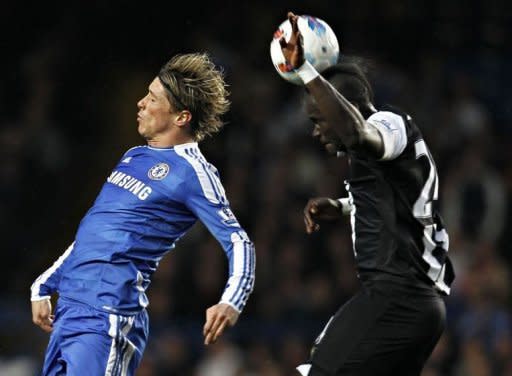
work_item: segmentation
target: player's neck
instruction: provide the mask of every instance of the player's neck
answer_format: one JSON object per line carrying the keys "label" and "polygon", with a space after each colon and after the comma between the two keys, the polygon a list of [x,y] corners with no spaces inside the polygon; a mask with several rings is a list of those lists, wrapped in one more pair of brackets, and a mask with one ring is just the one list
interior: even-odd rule
{"label": "player's neck", "polygon": [[147,140],[147,144],[152,147],[159,148],[168,148],[173,147],[177,145],[194,142],[196,141],[188,134],[172,134],[174,135],[158,136]]}

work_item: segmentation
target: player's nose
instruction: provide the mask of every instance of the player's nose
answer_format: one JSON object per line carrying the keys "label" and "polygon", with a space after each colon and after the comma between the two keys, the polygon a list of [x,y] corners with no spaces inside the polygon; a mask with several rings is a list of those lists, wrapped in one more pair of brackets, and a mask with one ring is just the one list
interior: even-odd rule
{"label": "player's nose", "polygon": [[140,99],[137,103],[137,107],[140,109],[142,109],[143,108],[145,103],[145,98],[147,97],[144,97]]}
{"label": "player's nose", "polygon": [[321,134],[320,132],[320,128],[318,124],[315,124],[312,131],[312,137],[315,138],[319,138]]}

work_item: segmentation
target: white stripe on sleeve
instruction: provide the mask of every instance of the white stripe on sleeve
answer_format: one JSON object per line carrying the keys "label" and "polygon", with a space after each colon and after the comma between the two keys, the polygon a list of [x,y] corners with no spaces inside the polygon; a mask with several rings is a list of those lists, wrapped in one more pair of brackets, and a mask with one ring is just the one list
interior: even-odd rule
{"label": "white stripe on sleeve", "polygon": [[175,149],[176,153],[188,161],[193,168],[197,176],[203,192],[206,198],[211,202],[215,204],[223,204],[227,203],[225,192],[220,183],[219,179],[210,168],[209,163],[204,158],[197,147],[193,147],[189,146],[185,147],[180,147],[176,146]]}
{"label": "white stripe on sleeve", "polygon": [[236,232],[231,235],[231,240],[233,244],[233,261],[232,272],[220,301],[222,303],[226,303],[241,311],[245,305],[254,287],[255,273],[255,257],[254,246],[245,233],[240,232]]}
{"label": "white stripe on sleeve", "polygon": [[46,283],[46,282],[56,271],[63,263],[69,255],[73,249],[74,241],[59,258],[55,261],[53,265],[38,277],[34,282],[31,287],[31,301],[35,301],[42,300],[46,298],[46,296],[40,296],[40,289],[42,285]]}

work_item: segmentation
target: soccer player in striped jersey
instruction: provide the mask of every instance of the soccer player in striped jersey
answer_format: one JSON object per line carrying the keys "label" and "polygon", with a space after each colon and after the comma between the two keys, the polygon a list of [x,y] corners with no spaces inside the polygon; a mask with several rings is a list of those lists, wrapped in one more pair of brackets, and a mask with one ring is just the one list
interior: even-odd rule
{"label": "soccer player in striped jersey", "polygon": [[281,40],[282,53],[301,78],[306,89],[305,102],[306,112],[314,124],[313,136],[321,142],[329,153],[336,154],[341,152],[349,158],[350,166],[346,187],[349,194],[348,199],[337,200],[324,197],[310,199],[304,210],[306,230],[310,234],[318,229],[320,220],[337,218],[348,212],[351,218],[353,247],[361,290],[332,317],[314,343],[309,361],[296,368],[300,374],[312,376],[343,375],[419,375],[423,367],[444,329],[446,312],[443,296],[449,294],[454,275],[448,256],[448,236],[436,207],[439,186],[436,166],[420,131],[410,116],[395,109],[377,110],[372,103],[372,89],[360,65],[343,57],[341,62],[319,74],[305,59],[296,16],[290,12],[288,17],[292,25],[292,35],[289,41]]}
{"label": "soccer player in striped jersey", "polygon": [[[108,177],[93,205],[81,221],[73,243],[53,265],[36,279],[31,288],[33,322],[51,334],[43,365],[43,375],[133,375],[141,360],[148,337],[148,323],[146,290],[161,258],[174,247],[176,243],[199,219],[222,246],[229,263],[229,276],[218,303],[207,309],[203,332],[205,345],[215,342],[227,328],[235,324],[253,289],[255,276],[255,253],[253,244],[231,210],[217,170],[201,153],[198,142],[220,130],[223,124],[221,117],[229,108],[228,93],[222,72],[205,53],[176,55],[163,66],[148,88],[148,92],[138,103],[138,131],[148,144],[128,150]],[[58,293],[59,299],[53,316],[50,298],[53,293]]]}

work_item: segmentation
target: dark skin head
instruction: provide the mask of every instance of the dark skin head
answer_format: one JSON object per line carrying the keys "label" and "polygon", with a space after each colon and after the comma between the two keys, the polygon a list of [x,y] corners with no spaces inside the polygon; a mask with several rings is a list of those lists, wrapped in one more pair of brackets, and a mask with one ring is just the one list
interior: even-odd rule
{"label": "dark skin head", "polygon": [[304,101],[304,106],[306,114],[313,123],[314,125],[312,133],[312,137],[316,140],[321,143],[329,155],[336,155],[338,151],[343,150],[344,148],[340,138],[331,128],[324,119],[321,112],[319,110],[313,97],[309,95],[306,95]]}
{"label": "dark skin head", "polygon": [[[306,92],[304,99],[304,109],[308,118],[312,121],[314,125],[312,133],[312,137],[323,145],[329,155],[336,155],[340,151],[345,151],[346,149],[337,133],[330,127],[323,117],[317,106],[314,98]],[[360,104],[355,101],[350,101],[362,114],[366,118],[376,111],[369,100],[364,104]],[[339,76],[334,76],[328,80],[333,86],[339,90],[343,78]]]}

